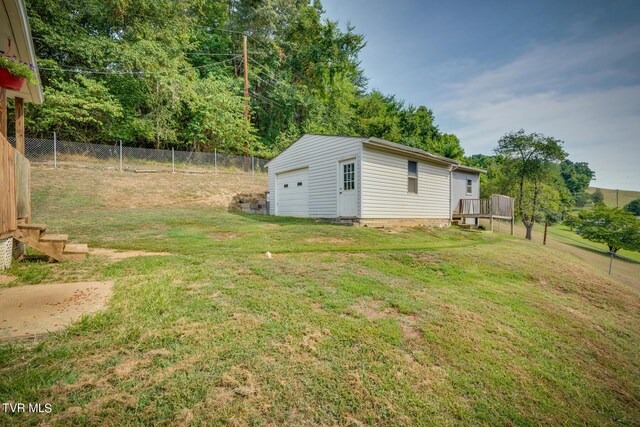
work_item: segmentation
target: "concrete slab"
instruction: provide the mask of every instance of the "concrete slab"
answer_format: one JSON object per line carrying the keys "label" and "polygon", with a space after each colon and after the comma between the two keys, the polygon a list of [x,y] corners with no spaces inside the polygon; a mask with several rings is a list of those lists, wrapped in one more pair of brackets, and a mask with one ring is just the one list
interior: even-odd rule
{"label": "concrete slab", "polygon": [[34,285],[29,285],[0,289],[0,339],[7,339],[37,335],[62,329],[81,318],[83,314],[93,313],[105,307],[113,291],[113,281],[102,282],[86,282]]}

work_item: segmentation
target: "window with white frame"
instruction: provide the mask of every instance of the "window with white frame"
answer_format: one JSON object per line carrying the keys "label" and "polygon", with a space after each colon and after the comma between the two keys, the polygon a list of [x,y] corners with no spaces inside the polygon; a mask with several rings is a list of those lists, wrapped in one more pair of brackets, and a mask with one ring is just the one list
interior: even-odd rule
{"label": "window with white frame", "polygon": [[408,193],[418,193],[418,169],[416,161],[408,161]]}
{"label": "window with white frame", "polygon": [[466,195],[472,195],[472,181],[471,179],[467,179],[466,182]]}

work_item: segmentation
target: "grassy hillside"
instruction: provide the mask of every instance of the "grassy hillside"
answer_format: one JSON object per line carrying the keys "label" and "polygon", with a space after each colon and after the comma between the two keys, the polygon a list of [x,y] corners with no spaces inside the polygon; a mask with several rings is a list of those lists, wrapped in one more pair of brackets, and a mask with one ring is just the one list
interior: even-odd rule
{"label": "grassy hillside", "polygon": [[[48,223],[95,247],[171,252],[173,256],[138,257],[115,262],[94,255],[81,265],[24,263],[10,269],[19,284],[100,278],[115,280],[115,294],[107,310],[42,340],[0,344],[0,401],[51,402],[53,414],[0,415],[0,423],[103,424],[266,425],[445,425],[636,424],[640,415],[640,284],[624,285],[565,252],[497,233],[419,228],[394,230],[339,226],[306,220],[243,215],[210,208],[199,200],[227,187],[208,176],[191,183],[176,177],[168,186],[182,190],[148,204],[135,174],[118,177],[131,188],[124,203],[82,182],[111,182],[88,171],[71,171],[61,180],[57,171],[34,170],[35,221]],[[212,186],[199,194],[192,186]],[[161,193],[164,179],[153,190]]]}
{"label": "grassy hillside", "polygon": [[[620,190],[618,192],[618,201],[620,209],[633,200],[640,199],[640,191]],[[604,195],[604,200],[606,205],[612,207],[616,206],[616,189],[610,189],[600,188]],[[595,192],[598,187],[589,187],[588,192],[591,193]]]}

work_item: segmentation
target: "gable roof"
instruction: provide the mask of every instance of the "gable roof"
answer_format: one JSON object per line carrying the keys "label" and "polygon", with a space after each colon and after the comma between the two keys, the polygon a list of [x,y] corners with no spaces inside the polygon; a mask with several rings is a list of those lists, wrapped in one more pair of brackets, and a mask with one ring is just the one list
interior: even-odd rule
{"label": "gable roof", "polygon": [[459,161],[434,154],[424,150],[393,142],[378,138],[372,137],[362,142],[368,145],[384,148],[394,151],[399,151],[412,154],[421,157],[425,157],[429,160],[452,165],[459,165]]}

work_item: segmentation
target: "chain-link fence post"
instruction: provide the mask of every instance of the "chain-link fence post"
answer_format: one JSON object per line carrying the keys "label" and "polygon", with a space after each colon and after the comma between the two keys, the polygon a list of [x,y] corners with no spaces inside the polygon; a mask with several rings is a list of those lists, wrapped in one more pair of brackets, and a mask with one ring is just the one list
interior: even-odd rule
{"label": "chain-link fence post", "polygon": [[171,150],[172,152],[172,174],[175,174],[175,154],[173,146]]}
{"label": "chain-link fence post", "polygon": [[255,157],[253,156],[251,157],[252,171],[252,176],[255,176]]}
{"label": "chain-link fence post", "polygon": [[55,130],[53,133],[53,145],[54,163],[54,168],[57,168],[57,135]]}
{"label": "chain-link fence post", "polygon": [[120,173],[124,172],[123,171],[123,159],[122,146],[122,142],[120,139],[119,144],[119,150],[120,168]]}
{"label": "chain-link fence post", "polygon": [[217,162],[217,149],[214,148],[214,173],[216,174],[218,173]]}

